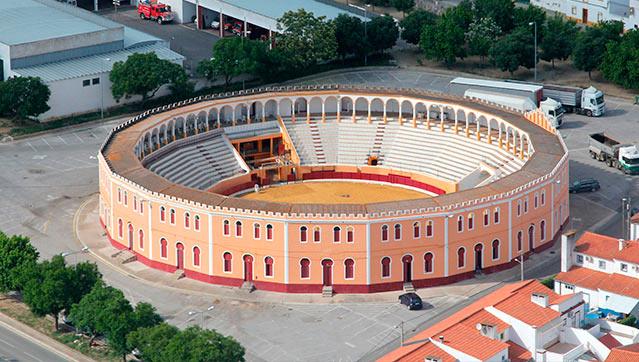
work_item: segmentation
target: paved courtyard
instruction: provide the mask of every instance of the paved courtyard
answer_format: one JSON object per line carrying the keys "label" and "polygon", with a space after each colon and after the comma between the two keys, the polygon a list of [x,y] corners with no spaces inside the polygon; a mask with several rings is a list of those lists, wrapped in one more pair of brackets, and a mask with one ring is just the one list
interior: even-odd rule
{"label": "paved courtyard", "polygon": [[[235,291],[218,290],[209,294],[143,282],[136,276],[127,274],[90,255],[79,254],[69,257],[70,262],[88,259],[97,262],[109,283],[123,290],[133,302],[144,301],[153,302],[166,319],[178,326],[200,323],[200,317],[189,317],[188,311],[203,310],[213,304],[216,308],[203,319],[205,326],[235,336],[247,349],[247,358],[252,361],[325,360],[370,360],[378,348],[398,344],[401,321],[408,336],[417,325],[426,325],[440,318],[446,310],[454,310],[476,298],[473,288],[480,290],[496,285],[496,281],[517,278],[517,269],[457,286],[421,292],[433,308],[411,313],[395,303],[393,294],[370,302],[338,301],[309,304],[276,300],[247,300],[234,295]],[[0,145],[0,231],[29,235],[44,257],[81,248],[73,233],[74,216],[79,207],[97,193],[97,151],[108,131],[121,119],[99,124],[93,124]],[[617,216],[621,197],[631,196],[639,201],[639,177],[626,176],[589,158],[587,151],[587,135],[593,132],[606,131],[626,142],[639,141],[638,121],[635,116],[636,106],[624,101],[607,99],[609,114],[599,119],[569,115],[562,132],[571,153],[570,171],[572,179],[595,176],[602,183],[602,189],[597,192],[570,196],[573,227],[597,230],[617,237],[621,232]],[[328,76],[305,82],[318,84],[333,83],[363,84],[396,87],[415,87],[443,91],[451,77],[407,70],[367,70],[353,73]],[[558,254],[554,251],[535,257],[527,266],[527,277],[540,277],[558,271]],[[543,267],[529,268],[537,263]]]}

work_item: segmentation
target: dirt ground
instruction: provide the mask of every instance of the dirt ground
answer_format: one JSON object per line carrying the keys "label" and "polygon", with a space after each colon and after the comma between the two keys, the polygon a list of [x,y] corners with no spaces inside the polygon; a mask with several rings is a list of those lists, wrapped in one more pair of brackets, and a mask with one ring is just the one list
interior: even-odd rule
{"label": "dirt ground", "polygon": [[425,193],[401,187],[360,182],[306,182],[277,186],[272,186],[268,188],[262,189],[257,193],[253,192],[248,193],[240,197],[248,199],[267,201],[298,203],[329,204],[353,204],[407,200],[428,197]]}

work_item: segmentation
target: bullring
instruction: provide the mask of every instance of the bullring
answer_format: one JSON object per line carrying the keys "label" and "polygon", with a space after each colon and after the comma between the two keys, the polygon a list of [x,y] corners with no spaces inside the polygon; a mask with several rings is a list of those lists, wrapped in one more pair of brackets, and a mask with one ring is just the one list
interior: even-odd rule
{"label": "bullring", "polygon": [[[263,290],[298,293],[365,293],[444,284],[513,266],[515,257],[549,247],[568,217],[568,155],[562,139],[538,112],[524,114],[492,105],[447,95],[409,89],[364,88],[337,86],[265,88],[198,98],[150,110],[113,129],[99,152],[100,219],[114,247],[129,249],[146,265],[170,272],[180,271],[187,277],[221,285],[240,286],[246,283]],[[349,198],[348,192],[340,192],[340,184],[368,185],[414,193],[401,200],[377,201],[374,193],[367,202],[307,203],[289,200],[285,187],[320,183],[336,188],[337,197]],[[285,197],[268,195],[280,187]]]}

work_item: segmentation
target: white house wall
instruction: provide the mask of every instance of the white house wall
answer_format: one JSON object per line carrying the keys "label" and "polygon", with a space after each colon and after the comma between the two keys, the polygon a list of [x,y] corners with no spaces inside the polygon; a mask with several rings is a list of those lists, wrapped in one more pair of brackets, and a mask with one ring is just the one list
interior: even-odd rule
{"label": "white house wall", "polygon": [[486,310],[511,326],[509,336],[509,340],[525,348],[532,353],[535,353],[537,342],[536,330],[523,322],[489,305]]}
{"label": "white house wall", "polygon": [[4,79],[0,79],[0,81],[2,81],[10,77],[11,66],[10,53],[10,48],[9,46],[2,43],[0,43],[0,57],[3,61],[3,69]]}
{"label": "white house wall", "polygon": [[595,1],[591,2],[583,1],[559,0],[531,0],[531,4],[561,13],[568,17],[578,21],[582,21],[583,9],[588,9],[588,23],[595,23],[604,20],[618,20],[624,22],[624,27],[626,30],[631,29],[639,24],[639,19],[636,12],[638,11],[639,1],[633,0],[629,1],[629,11],[624,17],[616,14],[610,13],[609,9],[611,1]]}

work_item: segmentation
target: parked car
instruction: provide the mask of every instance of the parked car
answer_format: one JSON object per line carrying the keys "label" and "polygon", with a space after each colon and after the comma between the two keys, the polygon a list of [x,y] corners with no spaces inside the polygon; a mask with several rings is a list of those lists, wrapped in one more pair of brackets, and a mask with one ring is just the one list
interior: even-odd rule
{"label": "parked car", "polygon": [[409,310],[418,310],[422,309],[422,301],[420,297],[416,293],[412,292],[411,293],[407,293],[400,295],[398,299],[400,303],[407,306]]}
{"label": "parked car", "polygon": [[212,29],[219,29],[220,25],[220,22],[218,21],[212,21],[210,25]]}
{"label": "parked car", "polygon": [[571,193],[592,192],[596,191],[600,189],[600,185],[598,181],[592,178],[588,178],[573,182],[569,187],[569,192]]}

